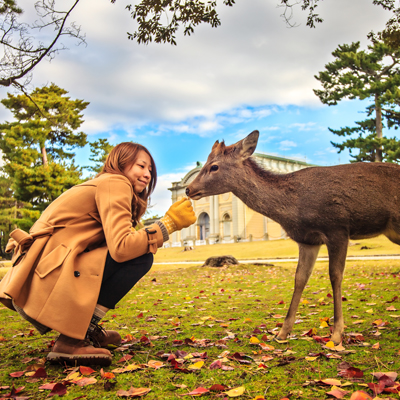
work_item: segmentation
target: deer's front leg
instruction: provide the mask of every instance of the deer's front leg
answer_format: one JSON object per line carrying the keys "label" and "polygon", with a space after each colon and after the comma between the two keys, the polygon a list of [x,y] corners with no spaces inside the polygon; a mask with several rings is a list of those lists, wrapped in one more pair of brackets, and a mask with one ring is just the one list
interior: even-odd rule
{"label": "deer's front leg", "polygon": [[330,339],[336,344],[340,343],[342,339],[342,334],[344,330],[344,323],[342,307],[342,283],[348,245],[348,239],[346,238],[341,241],[337,241],[332,245],[327,243],[329,258],[329,274],[333,292],[334,312],[334,322],[333,331]]}
{"label": "deer's front leg", "polygon": [[310,246],[312,245],[299,244],[299,259],[295,276],[295,284],[294,291],[290,306],[281,330],[277,336],[277,339],[284,340],[291,331],[295,320],[296,314],[304,288],[308,281],[313,269],[320,247],[319,245]]}

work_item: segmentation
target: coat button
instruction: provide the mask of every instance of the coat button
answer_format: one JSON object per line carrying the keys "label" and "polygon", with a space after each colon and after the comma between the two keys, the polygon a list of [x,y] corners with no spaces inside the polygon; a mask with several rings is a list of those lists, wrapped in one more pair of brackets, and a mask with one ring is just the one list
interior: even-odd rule
{"label": "coat button", "polygon": [[79,277],[80,276],[80,272],[78,271],[74,271],[74,275],[75,277]]}

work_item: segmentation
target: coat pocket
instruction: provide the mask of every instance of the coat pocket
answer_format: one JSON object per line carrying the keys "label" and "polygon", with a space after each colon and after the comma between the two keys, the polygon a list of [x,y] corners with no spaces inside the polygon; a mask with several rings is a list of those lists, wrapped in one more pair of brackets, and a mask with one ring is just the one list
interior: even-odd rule
{"label": "coat pocket", "polygon": [[62,264],[71,250],[62,244],[60,244],[53,250],[48,254],[41,260],[39,262],[35,270],[36,274],[41,278],[45,277],[50,273],[57,268]]}

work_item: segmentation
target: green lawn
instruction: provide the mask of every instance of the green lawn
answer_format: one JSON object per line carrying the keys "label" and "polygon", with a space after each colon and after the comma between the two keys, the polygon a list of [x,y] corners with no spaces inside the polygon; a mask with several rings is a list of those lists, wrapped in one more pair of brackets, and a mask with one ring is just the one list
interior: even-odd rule
{"label": "green lawn", "polygon": [[[82,370],[71,376],[72,369],[48,364],[44,359],[58,333],[53,332],[40,336],[16,314],[4,308],[0,308],[0,398],[14,390],[14,398],[46,399],[51,389],[39,389],[42,385],[59,383],[58,388],[66,390],[65,399],[119,399],[118,394],[128,396],[130,387],[151,389],[145,399],[191,399],[190,391],[205,391],[201,399],[228,399],[238,394],[237,399],[295,399],[316,400],[334,398],[326,393],[339,393],[332,384],[347,392],[343,398],[349,400],[354,392],[365,391],[373,398],[373,392],[367,385],[378,381],[370,374],[378,372],[392,373],[400,371],[400,303],[399,299],[400,277],[400,260],[387,261],[352,261],[347,263],[343,289],[346,330],[341,347],[329,348],[329,327],[332,323],[333,308],[326,261],[318,262],[304,294],[292,335],[285,344],[273,341],[288,307],[292,293],[295,262],[283,263],[275,262],[273,266],[248,265],[244,264],[222,268],[174,265],[156,265],[104,320],[104,328],[118,330],[126,341],[123,347],[113,350],[113,364],[108,368],[93,367],[93,373],[82,381]],[[295,246],[288,241],[243,244],[223,247],[223,253],[243,257],[245,247],[254,249],[253,254],[261,254],[260,247],[265,246],[274,254],[270,257],[284,256],[282,248],[292,246],[293,253],[286,254],[295,256]],[[182,253],[176,252],[173,256],[208,256],[207,250],[216,254],[219,246],[201,246],[192,251]],[[397,393],[381,392],[380,399],[400,398]],[[388,251],[380,239],[375,242],[375,251]],[[165,249],[157,255],[156,261],[165,254],[172,254],[177,249]],[[349,248],[353,252],[363,252],[356,245]],[[178,359],[175,369],[168,357]]]}
{"label": "green lawn", "polygon": [[[159,249],[155,256],[155,263],[159,263],[183,261],[203,261],[209,257],[223,255],[231,255],[238,259],[256,259],[273,258],[298,257],[298,248],[296,243],[290,239],[285,240],[267,241],[260,241],[226,244],[220,244],[204,246],[195,246],[193,250],[187,251],[183,251],[183,247],[179,247],[163,249]],[[400,254],[400,246],[393,243],[383,236],[380,236],[375,238],[356,241],[351,241],[348,250],[348,256],[374,255],[391,254]],[[320,251],[319,256],[328,256],[326,246],[322,246]]]}

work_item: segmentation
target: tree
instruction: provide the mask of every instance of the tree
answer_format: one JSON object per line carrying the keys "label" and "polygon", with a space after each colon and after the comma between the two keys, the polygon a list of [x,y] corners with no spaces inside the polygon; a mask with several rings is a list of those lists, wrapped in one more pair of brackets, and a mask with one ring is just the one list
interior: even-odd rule
{"label": "tree", "polygon": [[9,178],[4,175],[0,175],[0,258],[7,258],[11,256],[6,254],[5,250],[9,237],[9,233],[17,227],[21,229],[28,230],[38,218],[41,213],[37,210],[33,210],[31,204],[18,201],[14,198],[11,188],[12,183],[10,178]]}
{"label": "tree", "polygon": [[8,93],[8,98],[1,101],[3,105],[12,112],[16,121],[0,124],[0,145],[5,163],[3,170],[12,180],[13,195],[19,201],[31,203],[35,209],[42,210],[65,190],[81,182],[81,171],[74,163],[74,156],[73,149],[85,146],[87,142],[84,132],[75,132],[83,122],[81,113],[89,103],[79,100],[72,100],[66,96],[67,92],[52,83],[49,87],[37,88],[30,95],[31,100],[24,95],[15,96]]}
{"label": "tree", "polygon": [[[3,3],[0,7],[0,14],[3,18],[0,21],[0,43],[3,47],[3,56],[0,62],[0,85],[5,86],[12,86],[26,93],[25,86],[30,81],[33,70],[43,59],[47,58],[50,60],[61,50],[66,48],[58,43],[61,37],[66,36],[77,38],[80,43],[84,42],[84,37],[81,33],[80,28],[73,23],[67,27],[67,20],[80,0],[75,0],[70,8],[65,11],[57,10],[55,6],[55,0],[42,0],[35,3],[37,15],[37,20],[32,25],[17,21],[23,12],[17,5],[15,0],[3,0]],[[39,32],[43,35],[43,31],[55,31],[54,35],[48,43],[43,43],[39,38]]]}
{"label": "tree", "polygon": [[91,152],[91,157],[90,155],[89,160],[95,163],[94,166],[86,166],[85,168],[95,173],[96,174],[100,172],[105,161],[107,156],[113,148],[114,146],[109,143],[107,139],[101,138],[97,141],[89,143],[90,148]]}
{"label": "tree", "polygon": [[[375,35],[369,34],[371,42],[367,50],[361,50],[359,42],[341,45],[332,53],[336,60],[325,66],[325,71],[320,72],[316,79],[321,82],[323,90],[313,90],[323,104],[334,105],[344,99],[355,99],[364,100],[368,99],[373,102],[366,107],[367,119],[357,122],[355,127],[345,127],[338,130],[328,129],[335,134],[349,138],[340,144],[331,142],[340,152],[348,148],[353,161],[377,161],[400,162],[400,142],[395,137],[389,138],[383,136],[384,128],[398,129],[400,121],[400,48],[389,40],[385,40],[382,34]],[[357,149],[357,154],[352,153],[352,149]]]}

